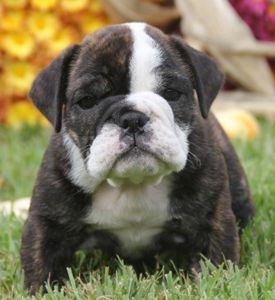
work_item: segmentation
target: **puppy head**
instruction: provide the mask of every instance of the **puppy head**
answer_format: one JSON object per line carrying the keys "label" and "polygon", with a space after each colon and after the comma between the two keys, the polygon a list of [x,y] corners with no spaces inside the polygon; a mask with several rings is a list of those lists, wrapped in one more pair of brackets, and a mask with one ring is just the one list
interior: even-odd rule
{"label": "puppy head", "polygon": [[61,130],[71,155],[72,171],[71,176],[74,182],[91,192],[104,180],[115,186],[127,183],[140,184],[144,182],[156,182],[169,173],[181,171],[186,163],[188,152],[188,137],[191,122],[197,109],[193,91],[197,93],[201,115],[206,118],[211,105],[223,81],[223,77],[216,65],[210,58],[186,45],[180,38],[166,35],[157,29],[142,23],[130,23],[107,27],[87,36],[81,44],[72,46],[66,50],[38,75],[31,90],[30,96],[35,104],[55,127],[57,132]]}

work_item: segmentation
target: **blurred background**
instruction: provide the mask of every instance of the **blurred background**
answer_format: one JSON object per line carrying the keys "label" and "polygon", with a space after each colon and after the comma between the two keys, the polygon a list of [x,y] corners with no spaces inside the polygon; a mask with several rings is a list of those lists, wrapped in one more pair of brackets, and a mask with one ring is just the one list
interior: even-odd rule
{"label": "blurred background", "polygon": [[[50,130],[44,128],[50,127],[48,123],[27,98],[28,91],[37,73],[70,44],[81,41],[86,34],[109,24],[133,21],[144,21],[160,28],[167,33],[179,34],[194,47],[211,55],[221,67],[226,75],[226,81],[223,89],[214,103],[213,109],[230,138],[255,139],[266,124],[274,124],[275,106],[275,0],[107,0],[0,0],[0,151],[0,199],[10,199],[29,194],[41,156],[46,146]],[[266,120],[262,124],[258,116]],[[26,178],[30,178],[30,184],[26,183]],[[20,151],[18,158],[14,155]]]}
{"label": "blurred background", "polygon": [[32,82],[37,73],[65,48],[70,44],[81,41],[84,35],[105,25],[110,22],[105,13],[99,0],[64,0],[60,1],[56,0],[2,0],[0,6],[0,88],[1,92],[0,97],[0,123],[10,126],[18,126],[22,123],[36,124],[37,122],[46,125],[46,121],[37,112],[27,99],[27,94],[30,88]]}

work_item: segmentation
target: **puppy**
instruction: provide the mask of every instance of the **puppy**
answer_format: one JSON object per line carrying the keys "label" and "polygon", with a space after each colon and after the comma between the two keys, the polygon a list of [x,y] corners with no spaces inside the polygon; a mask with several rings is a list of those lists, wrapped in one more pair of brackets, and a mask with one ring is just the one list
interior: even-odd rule
{"label": "puppy", "polygon": [[33,84],[30,95],[34,103],[53,125],[55,129],[43,159],[33,192],[31,204],[22,239],[21,257],[27,287],[35,293],[46,280],[61,282],[76,250],[99,248],[121,257],[132,264],[153,261],[155,256],[169,252],[169,259],[182,258],[186,270],[196,268],[201,254],[217,265],[227,259],[239,263],[239,238],[237,223],[241,231],[252,216],[254,209],[246,179],[238,159],[226,136],[209,109],[223,82],[223,76],[212,59],[188,46],[179,37],[166,35],[157,29],[143,23],[128,23],[104,28],[89,35],[81,43],[68,48],[39,74]]}

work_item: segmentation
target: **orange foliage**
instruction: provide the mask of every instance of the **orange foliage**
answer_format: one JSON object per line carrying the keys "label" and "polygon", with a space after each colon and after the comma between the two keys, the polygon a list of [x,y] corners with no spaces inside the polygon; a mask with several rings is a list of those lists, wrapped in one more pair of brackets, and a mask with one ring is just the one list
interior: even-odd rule
{"label": "orange foliage", "polygon": [[89,31],[93,31],[107,24],[108,20],[101,6],[100,0],[16,0],[1,0],[0,5],[0,89],[0,123],[4,123],[11,126],[26,122],[30,124],[40,123],[45,125],[45,121],[33,107],[27,101],[27,93],[37,72],[50,62],[59,53],[70,44],[81,41],[85,34]]}

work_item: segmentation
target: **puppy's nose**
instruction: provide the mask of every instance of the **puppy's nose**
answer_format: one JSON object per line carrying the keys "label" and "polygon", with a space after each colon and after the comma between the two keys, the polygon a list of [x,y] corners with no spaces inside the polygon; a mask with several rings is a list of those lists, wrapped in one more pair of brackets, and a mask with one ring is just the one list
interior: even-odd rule
{"label": "puppy's nose", "polygon": [[119,121],[119,126],[129,133],[141,133],[144,131],[144,127],[147,122],[148,122],[149,118],[144,114],[140,112],[134,111],[129,111],[131,112],[127,112],[121,115]]}

